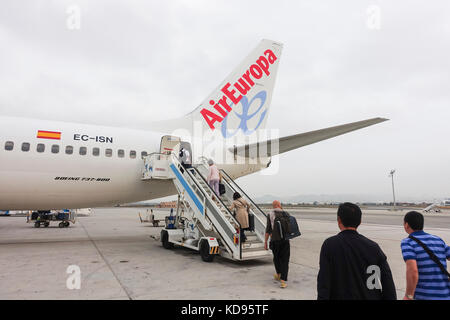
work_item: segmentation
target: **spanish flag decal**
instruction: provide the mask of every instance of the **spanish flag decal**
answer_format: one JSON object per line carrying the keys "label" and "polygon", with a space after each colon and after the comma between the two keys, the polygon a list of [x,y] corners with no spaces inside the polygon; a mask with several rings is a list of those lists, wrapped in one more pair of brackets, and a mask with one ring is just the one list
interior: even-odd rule
{"label": "spanish flag decal", "polygon": [[47,139],[51,139],[60,140],[61,138],[61,132],[46,131],[38,130],[37,137],[38,138]]}

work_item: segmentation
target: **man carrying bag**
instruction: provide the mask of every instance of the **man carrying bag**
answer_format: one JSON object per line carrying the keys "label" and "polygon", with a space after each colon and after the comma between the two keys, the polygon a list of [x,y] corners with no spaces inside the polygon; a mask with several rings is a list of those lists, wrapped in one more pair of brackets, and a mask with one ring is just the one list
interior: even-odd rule
{"label": "man carrying bag", "polygon": [[421,300],[450,300],[450,283],[446,260],[450,260],[450,247],[440,238],[423,231],[424,227],[424,218],[421,213],[414,211],[410,211],[404,217],[404,231],[408,233],[408,237],[402,240],[401,245],[402,254],[406,265],[406,290],[404,300],[410,300],[414,299]]}
{"label": "man carrying bag", "polygon": [[[292,227],[290,227],[290,216],[285,212],[283,210],[279,201],[275,200],[273,203],[273,209],[267,216],[267,224],[265,238],[265,249],[269,250],[268,241],[269,237],[271,238],[270,243],[270,248],[273,253],[273,260],[276,272],[274,275],[274,279],[281,282],[280,287],[285,289],[287,286],[287,280],[289,267],[290,251],[290,245],[289,240],[292,235]],[[297,235],[301,235],[299,231]]]}

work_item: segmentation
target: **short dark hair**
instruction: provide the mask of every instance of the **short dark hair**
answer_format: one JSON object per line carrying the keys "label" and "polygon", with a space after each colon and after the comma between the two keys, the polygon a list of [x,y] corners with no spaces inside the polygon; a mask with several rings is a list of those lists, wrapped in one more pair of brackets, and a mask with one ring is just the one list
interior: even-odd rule
{"label": "short dark hair", "polygon": [[241,198],[241,195],[237,192],[236,191],[233,195],[233,200],[237,200],[237,199]]}
{"label": "short dark hair", "polygon": [[409,211],[404,217],[404,222],[407,222],[410,227],[415,231],[423,230],[424,224],[424,216],[420,213],[416,211]]}
{"label": "short dark hair", "polygon": [[338,212],[337,210],[337,215],[340,219],[344,227],[351,227],[356,228],[360,225],[362,213],[360,208],[355,204],[349,202],[345,202],[345,203],[339,205]]}

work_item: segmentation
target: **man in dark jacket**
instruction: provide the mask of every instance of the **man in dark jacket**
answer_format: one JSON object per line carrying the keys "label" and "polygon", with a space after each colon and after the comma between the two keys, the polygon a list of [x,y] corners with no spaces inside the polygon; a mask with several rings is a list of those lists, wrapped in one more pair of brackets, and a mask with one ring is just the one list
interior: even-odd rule
{"label": "man in dark jacket", "polygon": [[396,300],[396,294],[395,287],[390,269],[385,255],[377,243],[368,239],[356,231],[361,222],[361,209],[356,205],[348,202],[340,205],[337,214],[337,220],[340,233],[325,240],[322,246],[320,254],[320,268],[317,280],[318,300],[327,299],[335,300],[342,299],[349,300],[353,299],[364,300]]}

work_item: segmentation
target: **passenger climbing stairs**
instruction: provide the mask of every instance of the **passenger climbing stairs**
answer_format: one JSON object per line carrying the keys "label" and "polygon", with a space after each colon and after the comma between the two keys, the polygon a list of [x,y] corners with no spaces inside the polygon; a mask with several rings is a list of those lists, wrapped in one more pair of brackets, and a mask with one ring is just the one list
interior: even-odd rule
{"label": "passenger climbing stairs", "polygon": [[[174,154],[154,153],[145,157],[142,175],[142,180],[146,181],[150,180],[169,179],[173,181],[178,193],[178,206],[174,217],[169,217],[165,227],[161,233],[161,240],[164,247],[170,248],[176,245],[183,246],[199,251],[204,261],[213,261],[215,254],[235,260],[246,260],[270,257],[272,252],[264,249],[264,238],[267,218],[265,214],[228,174],[224,170],[220,170],[225,191],[221,196],[217,196],[206,181],[208,166],[204,159],[199,163],[188,169],[184,168]],[[244,232],[247,238],[245,242],[241,242],[240,225],[230,210],[234,192],[239,192],[243,198],[250,204],[249,215],[253,216],[254,224],[253,230]]]}

